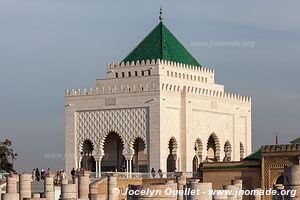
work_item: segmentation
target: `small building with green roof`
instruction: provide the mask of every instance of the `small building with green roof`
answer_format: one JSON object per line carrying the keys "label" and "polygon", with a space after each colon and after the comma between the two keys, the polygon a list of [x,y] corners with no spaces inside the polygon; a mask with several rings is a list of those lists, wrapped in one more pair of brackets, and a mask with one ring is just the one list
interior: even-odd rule
{"label": "small building with green roof", "polygon": [[283,176],[285,167],[293,166],[300,164],[300,148],[299,137],[291,142],[291,144],[265,145],[260,148],[249,155],[240,161],[236,162],[203,162],[199,168],[200,176],[203,182],[213,182],[213,189],[222,189],[223,185],[229,184],[231,180],[243,180],[243,189],[247,189],[251,190],[257,188],[267,189],[282,185],[284,180]]}
{"label": "small building with green roof", "polygon": [[291,141],[290,143],[293,144],[300,144],[300,137],[298,138],[297,138]]}

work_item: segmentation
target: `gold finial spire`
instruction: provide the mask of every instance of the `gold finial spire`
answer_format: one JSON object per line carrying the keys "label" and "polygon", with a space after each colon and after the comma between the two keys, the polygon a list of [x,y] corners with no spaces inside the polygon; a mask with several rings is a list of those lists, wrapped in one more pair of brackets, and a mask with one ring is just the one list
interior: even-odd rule
{"label": "gold finial spire", "polygon": [[160,12],[159,19],[162,23],[163,19],[163,15],[162,6],[160,6]]}

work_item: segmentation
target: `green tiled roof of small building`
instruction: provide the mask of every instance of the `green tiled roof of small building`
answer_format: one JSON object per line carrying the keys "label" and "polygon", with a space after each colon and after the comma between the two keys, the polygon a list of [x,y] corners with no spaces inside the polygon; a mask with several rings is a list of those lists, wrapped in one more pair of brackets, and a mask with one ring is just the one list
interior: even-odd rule
{"label": "green tiled roof of small building", "polygon": [[202,67],[198,62],[186,49],[168,29],[161,21],[133,50],[121,61],[123,62],[127,62],[146,60],[150,60],[154,59],[155,60],[159,59],[162,60],[172,61],[185,64],[197,66]]}
{"label": "green tiled roof of small building", "polygon": [[289,143],[293,144],[300,144],[300,137],[298,138],[297,138]]}
{"label": "green tiled roof of small building", "polygon": [[260,149],[256,151],[251,154],[245,158],[243,159],[246,160],[260,160],[261,158],[261,149]]}

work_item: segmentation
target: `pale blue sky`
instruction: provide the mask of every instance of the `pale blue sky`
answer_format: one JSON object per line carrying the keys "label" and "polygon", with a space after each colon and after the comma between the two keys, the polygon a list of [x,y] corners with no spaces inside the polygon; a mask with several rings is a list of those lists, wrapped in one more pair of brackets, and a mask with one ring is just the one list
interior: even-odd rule
{"label": "pale blue sky", "polygon": [[[227,91],[252,96],[253,106],[253,150],[264,144],[274,144],[275,132],[279,132],[280,143],[288,143],[291,139],[300,136],[300,88],[300,55],[300,2],[296,0],[292,1],[271,0],[262,2],[257,0],[247,1],[204,1],[196,0],[184,1],[174,0],[170,2],[159,0],[102,1],[96,0],[18,0],[0,0],[0,139],[8,138],[12,140],[19,155],[17,162],[18,169],[29,170],[34,167],[63,167],[63,159],[49,160],[44,157],[44,153],[64,153],[64,88],[94,87],[96,78],[103,78],[106,63],[120,61],[158,23],[159,6],[163,4],[166,25],[198,60],[201,64],[215,69],[217,83],[224,84]],[[255,48],[241,47],[191,47],[193,41],[236,41],[255,41]]]}

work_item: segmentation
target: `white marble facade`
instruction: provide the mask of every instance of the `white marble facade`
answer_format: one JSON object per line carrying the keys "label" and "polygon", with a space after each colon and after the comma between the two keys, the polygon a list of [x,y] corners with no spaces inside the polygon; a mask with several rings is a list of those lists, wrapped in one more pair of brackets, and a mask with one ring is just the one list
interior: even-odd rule
{"label": "white marble facade", "polygon": [[96,171],[100,171],[106,155],[108,160],[110,155],[105,152],[105,141],[109,134],[113,132],[119,136],[121,141],[121,153],[126,161],[126,171],[133,171],[132,161],[136,152],[134,142],[138,138],[144,143],[143,154],[147,160],[147,170],[156,169],[162,169],[163,172],[175,170],[180,171],[192,172],[201,161],[236,161],[251,153],[251,98],[237,94],[225,93],[223,85],[215,84],[214,70],[203,67],[192,66],[163,60],[147,60],[128,63],[108,64],[106,78],[96,80],[96,87],[89,89],[71,89],[65,91],[65,136],[66,170],[70,171],[73,167],[77,168],[82,167],[83,144],[87,139],[93,146],[92,154],[96,164]]}

